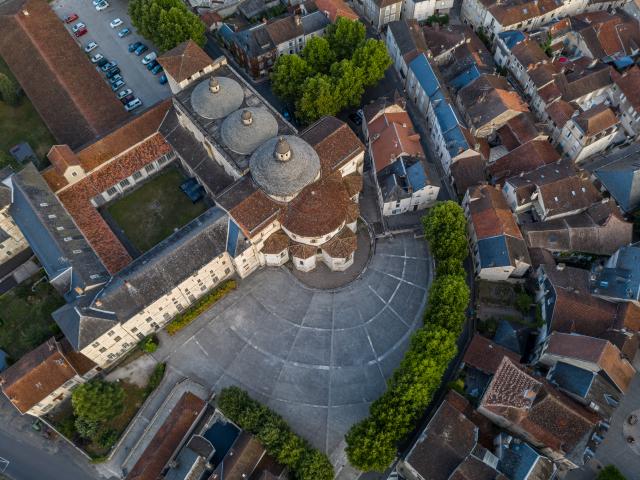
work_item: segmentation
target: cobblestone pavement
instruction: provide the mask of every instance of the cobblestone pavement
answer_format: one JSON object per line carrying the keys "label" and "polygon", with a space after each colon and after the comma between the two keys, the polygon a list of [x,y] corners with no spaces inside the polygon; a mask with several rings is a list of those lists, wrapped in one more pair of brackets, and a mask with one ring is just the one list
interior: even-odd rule
{"label": "cobblestone pavement", "polygon": [[391,240],[378,241],[375,254],[363,276],[339,291],[314,290],[303,286],[284,269],[264,269],[241,281],[237,290],[223,299],[191,325],[174,337],[161,333],[161,347],[154,355],[159,360],[167,361],[171,368],[183,376],[191,378],[217,390],[229,385],[239,385],[283,416],[296,432],[310,440],[312,444],[328,453],[336,461],[341,456],[343,436],[351,425],[367,415],[369,404],[383,392],[385,384],[405,352],[412,332],[419,326],[432,273],[431,261],[424,241],[411,235],[400,235]]}

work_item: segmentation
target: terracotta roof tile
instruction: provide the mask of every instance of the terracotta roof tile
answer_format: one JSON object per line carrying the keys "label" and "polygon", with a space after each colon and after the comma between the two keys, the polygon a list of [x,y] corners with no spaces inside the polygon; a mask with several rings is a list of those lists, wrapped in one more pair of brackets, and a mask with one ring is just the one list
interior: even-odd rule
{"label": "terracotta roof tile", "polygon": [[504,146],[510,151],[540,135],[540,133],[535,123],[535,120],[532,114],[528,112],[524,112],[512,118],[496,131]]}
{"label": "terracotta roof tile", "polygon": [[593,136],[617,124],[618,120],[613,110],[604,104],[600,104],[591,108],[588,110],[581,113],[574,118],[575,123],[578,125],[587,136]]}
{"label": "terracotta roof tile", "polygon": [[312,146],[316,151],[320,159],[322,174],[327,175],[339,168],[353,158],[364,151],[364,146],[351,129],[343,122],[334,117],[324,117],[304,131],[300,136]]}
{"label": "terracotta roof tile", "polygon": [[543,139],[535,139],[524,144],[505,155],[488,167],[489,173],[495,182],[500,182],[506,178],[520,174],[522,172],[529,172],[539,167],[559,160],[560,156],[553,146],[547,141]]}
{"label": "terracotta roof tile", "polygon": [[80,165],[80,161],[68,145],[53,145],[47,155],[47,156],[54,168],[59,172],[65,172],[68,167]]}
{"label": "terracotta roof tile", "polygon": [[404,112],[398,113],[384,113],[375,119],[368,125],[371,141],[373,158],[377,173],[388,166],[400,156],[405,155],[416,157],[424,157],[424,152],[420,143],[420,136],[416,133],[408,113]]}
{"label": "terracotta roof tile", "polygon": [[302,259],[307,259],[313,256],[317,253],[318,248],[317,247],[299,243],[295,242],[291,242],[291,244],[289,248],[290,254],[294,257]]}
{"label": "terracotta roof tile", "polygon": [[500,190],[492,186],[486,185],[472,187],[469,191],[469,208],[471,219],[476,235],[478,239],[488,238],[505,234],[519,239],[523,238],[510,209],[503,195]]}
{"label": "terracotta roof tile", "polygon": [[353,173],[343,178],[345,184],[348,192],[349,197],[353,197],[361,192],[363,187],[363,176],[357,173]]}
{"label": "terracotta roof tile", "polygon": [[576,110],[571,104],[561,99],[559,99],[547,107],[546,112],[554,123],[561,129],[572,116]]}
{"label": "terracotta roof tile", "polygon": [[520,359],[519,355],[495,343],[476,332],[466,351],[463,358],[465,365],[475,368],[487,374],[494,374],[505,356],[509,358],[515,363],[519,363]]}
{"label": "terracotta roof tile", "polygon": [[276,232],[269,236],[265,242],[263,247],[261,251],[266,254],[278,254],[287,249],[289,245],[289,238],[284,233],[280,232]]}
{"label": "terracotta roof tile", "polygon": [[552,216],[566,214],[581,209],[583,210],[596,203],[601,201],[602,197],[591,181],[582,178],[576,175],[569,175],[551,182],[537,185],[537,191],[546,211],[548,216]]}
{"label": "terracotta roof tile", "polygon": [[252,237],[256,233],[270,221],[278,217],[282,207],[260,190],[257,190],[251,194],[230,210],[230,214],[243,230],[248,237]]}
{"label": "terracotta roof tile", "polygon": [[206,406],[206,402],[190,392],[185,392],[177,403],[127,476],[125,480],[158,480],[164,468],[171,459],[181,442],[191,429],[195,421]]}
{"label": "terracotta roof tile", "polygon": [[515,57],[526,70],[539,64],[548,62],[550,60],[536,41],[530,38],[527,38],[514,46],[511,51]]}
{"label": "terracotta roof tile", "polygon": [[172,77],[177,82],[181,82],[185,80],[214,62],[193,40],[188,40],[159,56],[157,60],[162,66],[166,73]]}
{"label": "terracotta roof tile", "polygon": [[360,209],[358,204],[354,202],[351,202],[347,207],[347,213],[346,222],[348,223],[356,222],[360,214]]}
{"label": "terracotta roof tile", "polygon": [[354,253],[357,247],[357,241],[356,234],[345,226],[339,234],[321,246],[322,250],[332,257],[335,258],[339,258],[343,259]]}
{"label": "terracotta roof tile", "polygon": [[342,0],[314,0],[319,10],[325,12],[331,22],[335,22],[340,17],[354,20],[358,20],[359,18],[358,14],[354,11]]}

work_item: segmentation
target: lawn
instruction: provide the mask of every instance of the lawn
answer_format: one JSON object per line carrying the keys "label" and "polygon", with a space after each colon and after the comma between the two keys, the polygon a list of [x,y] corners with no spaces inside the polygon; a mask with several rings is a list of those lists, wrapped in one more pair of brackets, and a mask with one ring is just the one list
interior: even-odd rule
{"label": "lawn", "polygon": [[160,174],[131,193],[107,207],[108,213],[122,230],[131,243],[141,252],[147,251],[174,232],[201,214],[208,208],[203,200],[193,204],[179,188],[180,184],[185,180],[183,175],[175,168],[170,168],[165,172]]}
{"label": "lawn", "polygon": [[51,317],[51,313],[65,303],[63,299],[46,280],[37,284],[35,291],[31,291],[33,283],[44,277],[44,271],[31,279],[0,296],[0,347],[15,361],[23,355],[42,343],[53,335],[60,331]]}
{"label": "lawn", "polygon": [[[54,138],[27,97],[23,95],[18,106],[12,107],[0,101],[0,168],[9,163],[15,167],[12,157],[8,153],[10,148],[23,141],[27,141],[36,153],[42,162],[45,158],[46,154],[54,142]],[[16,81],[4,61],[0,57],[0,72],[6,74]]]}

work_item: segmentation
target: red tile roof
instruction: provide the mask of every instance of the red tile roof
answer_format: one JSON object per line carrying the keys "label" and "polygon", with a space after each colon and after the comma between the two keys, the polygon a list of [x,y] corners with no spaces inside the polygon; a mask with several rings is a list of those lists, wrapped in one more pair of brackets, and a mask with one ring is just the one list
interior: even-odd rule
{"label": "red tile roof", "polygon": [[576,116],[574,120],[577,124],[587,136],[593,136],[617,124],[618,120],[613,110],[604,104],[600,104],[585,111]]}
{"label": "red tile roof", "polygon": [[392,163],[400,156],[404,154],[411,156],[424,157],[424,152],[420,143],[420,136],[415,131],[409,115],[405,112],[397,113],[385,113],[379,116],[368,125],[369,135],[371,139],[371,146],[374,163],[376,168],[377,173]]}
{"label": "red tile roof", "polygon": [[58,142],[76,148],[111,130],[127,120],[128,116],[121,104],[78,46],[48,3],[43,0],[10,0],[0,4],[0,54],[10,68],[43,120]]}
{"label": "red tile roof", "polygon": [[341,230],[341,232],[329,241],[322,245],[322,250],[332,257],[337,258],[345,259],[355,252],[357,245],[357,240],[356,235],[353,231],[346,227]]}
{"label": "red tile roof", "polygon": [[266,254],[279,254],[283,251],[287,249],[289,245],[289,238],[284,233],[280,232],[276,232],[269,236],[263,245],[262,252]]}
{"label": "red tile roof", "polygon": [[125,480],[158,480],[164,468],[171,459],[182,441],[190,431],[194,423],[206,406],[206,402],[190,392],[185,392],[177,403],[127,476]]}
{"label": "red tile roof", "polygon": [[506,178],[520,174],[522,172],[529,172],[539,167],[559,160],[560,156],[553,146],[546,139],[535,139],[524,144],[505,155],[488,167],[488,171],[494,181],[499,182]]}
{"label": "red tile roof", "polygon": [[513,215],[502,193],[498,188],[488,185],[473,186],[469,191],[469,208],[471,219],[475,233],[478,239],[488,238],[505,234],[519,239],[523,239],[521,232],[516,223]]}
{"label": "red tile roof", "polygon": [[300,136],[312,146],[316,151],[320,159],[322,175],[327,175],[339,168],[364,151],[364,145],[350,128],[343,122],[334,117],[324,117],[304,131]]}
{"label": "red tile roof", "polygon": [[465,365],[470,366],[488,374],[494,374],[500,365],[504,356],[512,360],[516,364],[520,362],[520,356],[514,352],[499,345],[476,332],[463,357]]}
{"label": "red tile roof", "polygon": [[331,22],[335,22],[340,17],[354,20],[358,20],[359,18],[358,14],[354,11],[342,0],[315,0],[317,8],[325,13]]}
{"label": "red tile roof", "polygon": [[213,61],[202,48],[201,48],[192,40],[188,40],[159,56],[157,60],[162,66],[166,73],[172,77],[177,82],[181,82],[202,70],[213,63]]}

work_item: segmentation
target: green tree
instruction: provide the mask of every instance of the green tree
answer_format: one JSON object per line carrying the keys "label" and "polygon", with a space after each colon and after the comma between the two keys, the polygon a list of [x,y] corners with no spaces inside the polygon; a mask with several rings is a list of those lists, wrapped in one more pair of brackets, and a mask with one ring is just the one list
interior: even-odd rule
{"label": "green tree", "polygon": [[216,401],[218,408],[224,412],[224,414],[230,418],[235,419],[239,418],[246,408],[247,409],[252,400],[247,392],[236,386],[231,386],[222,390],[218,396]]}
{"label": "green tree", "polygon": [[526,315],[529,311],[533,302],[532,298],[528,293],[522,292],[517,294],[515,301],[515,307],[522,313]]}
{"label": "green tree", "polygon": [[333,480],[334,476],[333,468],[326,455],[316,450],[308,450],[299,462],[298,477],[301,480]]}
{"label": "green tree", "polygon": [[447,201],[436,204],[422,220],[425,236],[430,245],[432,252],[437,261],[444,259],[453,258],[462,261],[467,255],[466,220],[463,209],[456,203],[452,201]]}
{"label": "green tree", "polygon": [[125,394],[124,390],[120,385],[102,380],[94,379],[77,387],[72,394],[72,404],[75,415],[88,422],[95,422],[99,423],[110,419],[120,414],[123,410],[124,406],[123,402]]}
{"label": "green tree", "polygon": [[19,101],[18,87],[12,79],[3,73],[0,72],[0,97],[7,105],[12,106],[16,106]]}
{"label": "green tree", "polygon": [[391,58],[388,53],[385,44],[381,40],[369,39],[354,51],[352,59],[355,66],[363,69],[363,81],[365,86],[370,86],[375,84],[384,77],[385,71],[391,66],[392,62]]}
{"label": "green tree", "polygon": [[281,55],[277,60],[275,64],[271,75],[272,87],[275,94],[282,99],[290,103],[295,103],[302,95],[305,82],[312,74],[312,69],[303,58],[296,55]]}
{"label": "green tree", "polygon": [[455,258],[446,258],[438,261],[436,265],[436,276],[447,275],[456,275],[463,276],[465,275],[465,271],[462,264],[459,259]]}
{"label": "green tree", "polygon": [[341,109],[342,102],[337,93],[337,89],[331,78],[325,75],[317,75],[306,80],[304,84],[302,96],[296,106],[296,116],[309,124],[323,116],[334,115]]}
{"label": "green tree", "polygon": [[296,435],[291,432],[285,437],[277,457],[278,462],[296,469],[298,466],[301,459],[304,454],[307,447],[306,442]]}
{"label": "green tree", "polygon": [[198,17],[188,9],[184,3],[179,0],[130,0],[129,5],[129,13],[133,24],[141,35],[155,43],[161,51],[168,50],[189,39],[201,46],[205,44],[205,27]]}
{"label": "green tree", "polygon": [[336,98],[340,105],[339,111],[346,107],[355,107],[360,105],[360,102],[365,89],[364,84],[364,78],[363,69],[355,67],[352,61],[346,59],[333,64],[331,68],[331,75],[336,86]]}
{"label": "green tree", "polygon": [[75,425],[75,431],[82,437],[88,439],[92,439],[96,437],[99,431],[100,427],[100,423],[93,421],[89,421],[81,417],[75,419],[74,427]]}
{"label": "green tree", "polygon": [[315,73],[329,73],[331,66],[336,60],[335,53],[333,52],[327,39],[320,37],[313,37],[308,41],[303,50],[301,55],[311,69]]}
{"label": "green tree", "polygon": [[338,61],[347,58],[351,58],[354,52],[365,40],[366,32],[364,24],[356,20],[352,20],[341,17],[339,17],[336,22],[327,27],[325,36],[335,54]]}
{"label": "green tree", "polygon": [[597,480],[627,480],[618,469],[613,465],[608,465],[601,470],[597,476]]}

